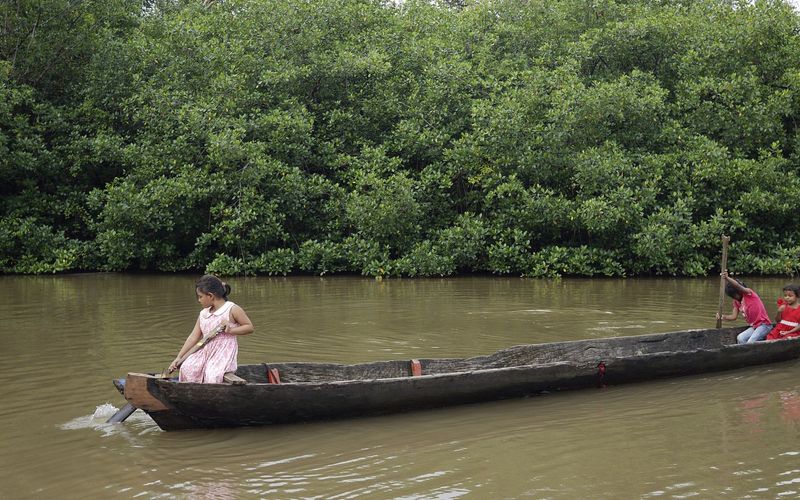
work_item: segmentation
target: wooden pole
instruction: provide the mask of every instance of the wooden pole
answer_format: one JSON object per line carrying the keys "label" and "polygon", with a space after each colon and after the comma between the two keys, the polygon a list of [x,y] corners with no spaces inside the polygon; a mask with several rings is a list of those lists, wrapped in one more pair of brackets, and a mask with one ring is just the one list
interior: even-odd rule
{"label": "wooden pole", "polygon": [[[722,275],[720,277],[719,305],[718,306],[718,316],[716,326],[718,329],[722,327],[722,313],[724,301],[726,280]],[[727,269],[728,245],[731,237],[723,235],[722,238],[722,253],[720,273],[721,274],[726,271]]]}

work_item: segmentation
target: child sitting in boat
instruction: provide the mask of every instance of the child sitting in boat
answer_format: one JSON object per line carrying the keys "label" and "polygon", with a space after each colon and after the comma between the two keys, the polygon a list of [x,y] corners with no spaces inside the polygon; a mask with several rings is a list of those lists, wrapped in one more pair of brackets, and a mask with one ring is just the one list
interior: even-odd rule
{"label": "child sitting in boat", "polygon": [[728,271],[724,270],[720,275],[726,280],[725,293],[733,299],[733,308],[730,315],[721,315],[717,313],[717,319],[732,321],[737,319],[740,311],[742,312],[745,320],[750,326],[736,337],[739,344],[748,343],[764,340],[772,328],[772,323],[767,313],[764,305],[757,293],[742,282],[729,276]]}
{"label": "child sitting in boat", "polygon": [[777,324],[769,333],[766,338],[768,340],[775,340],[800,336],[800,301],[797,300],[800,295],[800,287],[791,283],[783,288],[783,297],[778,302],[778,313],[776,317]]}
{"label": "child sitting in boat", "polygon": [[[194,327],[174,361],[170,364],[169,371],[172,372],[180,366],[179,382],[222,383],[225,373],[236,371],[238,350],[237,336],[251,334],[255,329],[243,308],[226,299],[232,288],[214,275],[205,275],[195,284],[197,299],[203,308],[200,313]],[[180,359],[205,336],[220,328],[224,327],[223,331],[211,339],[200,349],[189,356],[181,363]]]}

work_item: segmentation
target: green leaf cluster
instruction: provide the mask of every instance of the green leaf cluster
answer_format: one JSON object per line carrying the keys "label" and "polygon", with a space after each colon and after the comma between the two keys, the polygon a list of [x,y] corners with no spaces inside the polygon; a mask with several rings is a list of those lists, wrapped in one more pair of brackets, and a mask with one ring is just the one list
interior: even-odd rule
{"label": "green leaf cluster", "polygon": [[534,0],[394,1],[368,0],[179,0],[18,0],[0,4],[0,207],[0,273],[44,273],[83,270],[204,270],[221,274],[359,273],[370,276],[444,276],[473,272],[542,277],[656,275],[699,276],[715,270],[721,234],[732,236],[731,268],[744,273],[795,274],[800,256],[800,14],[784,0],[733,1],[719,0]]}

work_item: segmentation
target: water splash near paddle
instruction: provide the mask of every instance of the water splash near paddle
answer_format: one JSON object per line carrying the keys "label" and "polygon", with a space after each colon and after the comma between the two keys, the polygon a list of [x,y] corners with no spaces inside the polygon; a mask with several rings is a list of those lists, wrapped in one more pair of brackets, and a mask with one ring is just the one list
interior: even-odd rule
{"label": "water splash near paddle", "polygon": [[104,404],[97,406],[94,413],[92,415],[92,419],[100,421],[107,419],[119,410],[113,405],[109,403],[104,403]]}
{"label": "water splash near paddle", "polygon": [[109,425],[108,419],[122,410],[109,403],[105,403],[97,406],[92,414],[77,417],[59,426],[59,429],[66,430],[94,429],[99,430],[109,431],[119,426]]}
{"label": "water splash near paddle", "polygon": [[77,417],[70,421],[61,425],[60,428],[66,430],[71,430],[93,428],[101,425],[105,425],[107,419],[119,410],[115,406],[109,403],[105,403],[96,407],[96,408],[92,414],[83,416]]}

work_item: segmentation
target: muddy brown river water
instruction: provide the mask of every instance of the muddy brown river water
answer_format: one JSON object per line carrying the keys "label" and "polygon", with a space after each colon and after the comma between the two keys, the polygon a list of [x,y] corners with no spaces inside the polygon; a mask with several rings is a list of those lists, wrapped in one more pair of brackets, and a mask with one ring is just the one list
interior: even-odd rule
{"label": "muddy brown river water", "polygon": [[[800,498],[800,361],[720,373],[389,416],[271,427],[165,433],[139,411],[121,425],[103,424],[125,402],[110,382],[128,371],[160,371],[170,362],[193,325],[199,308],[194,297],[194,275],[89,274],[39,277],[0,276],[0,299],[5,311],[0,339],[0,498],[367,498],[442,499],[465,498]],[[293,277],[285,278],[233,278],[231,298],[249,313],[257,332],[240,340],[240,363],[301,360],[352,363],[384,359],[476,356],[516,344],[642,334],[714,326],[719,279],[568,279],[548,281],[490,277],[379,281],[357,277]],[[771,316],[785,278],[753,278],[747,282],[761,294]]]}

